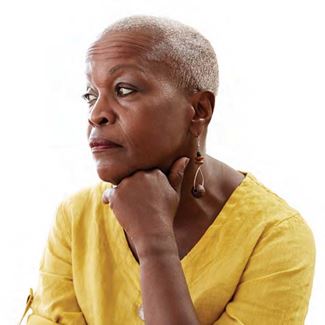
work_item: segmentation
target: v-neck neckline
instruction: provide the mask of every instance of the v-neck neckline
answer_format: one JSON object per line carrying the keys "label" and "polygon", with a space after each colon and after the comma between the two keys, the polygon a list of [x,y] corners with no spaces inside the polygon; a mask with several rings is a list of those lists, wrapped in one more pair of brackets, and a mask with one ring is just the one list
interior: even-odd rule
{"label": "v-neck neckline", "polygon": [[[191,260],[194,256],[198,255],[200,251],[204,251],[204,247],[207,240],[216,227],[220,227],[224,223],[226,219],[232,211],[236,201],[241,194],[249,180],[255,180],[256,178],[250,172],[246,171],[236,170],[238,171],[245,175],[245,176],[239,184],[233,191],[228,198],[220,211],[217,215],[215,219],[200,238],[185,256],[180,260],[182,266],[184,270],[191,264]],[[135,270],[138,274],[140,271],[140,265],[134,256],[129,246],[124,230],[120,225],[113,212],[113,218],[116,228],[116,238],[118,242],[117,246],[118,250],[118,260],[125,265],[129,272],[133,272],[130,270]]]}

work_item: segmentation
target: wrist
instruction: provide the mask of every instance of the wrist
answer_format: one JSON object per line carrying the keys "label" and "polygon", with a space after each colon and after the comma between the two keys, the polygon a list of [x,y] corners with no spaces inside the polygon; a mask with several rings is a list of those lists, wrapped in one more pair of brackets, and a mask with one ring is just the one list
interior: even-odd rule
{"label": "wrist", "polygon": [[140,263],[145,259],[152,258],[160,258],[164,256],[178,256],[178,249],[174,233],[168,233],[161,233],[153,235],[143,237],[135,242],[135,246]]}

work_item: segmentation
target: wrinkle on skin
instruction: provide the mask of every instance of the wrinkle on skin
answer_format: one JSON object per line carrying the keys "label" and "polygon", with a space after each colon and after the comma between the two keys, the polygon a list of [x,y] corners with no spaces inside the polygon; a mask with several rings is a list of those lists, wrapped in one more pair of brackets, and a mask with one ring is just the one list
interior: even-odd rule
{"label": "wrinkle on skin", "polygon": [[[111,169],[113,165],[116,173],[122,169],[125,176],[138,170],[149,169],[158,167],[166,174],[177,153],[186,155],[186,149],[191,138],[188,128],[191,119],[190,110],[184,117],[184,110],[188,103],[167,75],[165,65],[145,59],[145,55],[152,47],[151,43],[153,38],[141,35],[119,33],[117,34],[107,34],[104,39],[99,40],[92,45],[87,60],[87,76],[89,80],[88,86],[97,97],[96,105],[103,105],[97,108],[97,113],[108,114],[114,119],[114,123],[107,127],[103,126],[94,131],[90,125],[88,129],[88,138],[92,131],[96,136],[96,132],[103,136],[114,135],[116,140],[120,139],[119,143],[124,147],[125,151],[118,156],[125,161],[125,166],[115,167],[119,165],[114,160],[114,156],[108,157],[106,162],[104,155],[98,156],[97,162],[103,173],[102,176],[115,174]],[[129,80],[134,80],[139,88],[138,97],[127,97],[121,100],[115,97],[112,91],[114,84],[118,83],[119,77],[122,82],[127,84]],[[139,67],[131,69],[131,64]],[[144,90],[140,88],[143,82]],[[176,125],[175,121],[179,121]],[[105,167],[108,171],[104,171]]]}
{"label": "wrinkle on skin", "polygon": [[93,59],[98,60],[114,60],[135,57],[137,62],[137,65],[145,71],[145,67],[150,66],[158,78],[162,76],[170,81],[169,67],[167,62],[152,60],[148,60],[147,56],[151,53],[159,38],[158,36],[154,36],[144,31],[139,31],[137,32],[110,32],[106,34],[101,38],[95,42],[93,44],[88,50],[87,54],[86,63],[89,64]]}
{"label": "wrinkle on skin", "polygon": [[[108,83],[109,83],[110,79],[117,79],[125,72],[126,68],[128,77],[132,80],[134,79],[141,82],[144,82],[148,80],[148,72],[141,66],[137,64],[130,63],[126,64],[118,64],[107,70],[103,69],[104,70],[98,70],[96,64],[90,62],[87,66],[86,72],[86,76],[88,80],[87,87],[97,94],[99,92],[95,89],[103,88],[107,87]],[[139,78],[139,72],[141,75],[141,81]],[[130,69],[135,71],[131,72]],[[120,69],[122,71],[116,71]],[[115,71],[116,73],[114,77]],[[101,80],[101,82],[98,81]]]}
{"label": "wrinkle on skin", "polygon": [[[103,55],[110,54],[110,52],[114,52],[116,55],[116,49],[119,55],[124,54],[122,53],[129,55],[131,50],[131,53],[138,54],[149,53],[152,49],[154,38],[151,36],[137,33],[137,37],[131,37],[130,33],[120,32],[110,32],[101,39],[97,41],[88,49],[87,56],[89,58],[94,55]],[[126,47],[127,51],[123,51]]]}
{"label": "wrinkle on skin", "polygon": [[[202,170],[206,179],[205,185],[207,193],[199,200],[192,197],[191,190],[195,172],[197,167],[193,161],[196,154],[196,136],[207,126],[211,117],[201,117],[200,112],[211,112],[207,100],[201,100],[199,104],[182,89],[176,86],[175,80],[170,77],[168,65],[164,61],[160,62],[147,60],[146,56],[153,46],[153,38],[144,33],[107,33],[103,38],[94,43],[88,52],[87,69],[89,84],[94,93],[98,96],[94,107],[96,111],[98,124],[101,117],[113,118],[112,123],[102,124],[95,128],[89,126],[88,134],[106,137],[112,137],[124,147],[112,154],[106,153],[95,155],[97,166],[97,172],[102,180],[117,184],[124,178],[130,176],[137,171],[157,168],[167,175],[172,165],[178,158],[186,156],[192,158],[185,172],[183,180],[181,198],[175,218],[175,235],[180,251],[184,253],[195,244],[215,218],[232,190],[238,183],[239,175],[232,168],[222,168],[222,163],[205,154],[205,134],[201,139],[201,153],[206,157]],[[139,92],[133,97],[118,98],[114,93],[115,87],[119,80],[126,83],[133,78],[140,83],[135,86],[140,88]],[[142,71],[128,67],[117,69],[120,64],[131,65],[137,65]]]}

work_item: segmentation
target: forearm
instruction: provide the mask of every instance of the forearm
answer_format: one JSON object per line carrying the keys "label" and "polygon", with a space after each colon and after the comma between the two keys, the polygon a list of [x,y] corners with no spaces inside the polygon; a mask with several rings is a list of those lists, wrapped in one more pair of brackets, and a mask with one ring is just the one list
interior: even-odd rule
{"label": "forearm", "polygon": [[146,325],[171,325],[175,324],[180,325],[195,325],[199,324],[191,298],[189,292],[178,254],[177,246],[175,241],[167,240],[160,240],[156,238],[155,241],[156,248],[143,250],[144,254],[140,254],[140,264],[142,295],[145,321]]}

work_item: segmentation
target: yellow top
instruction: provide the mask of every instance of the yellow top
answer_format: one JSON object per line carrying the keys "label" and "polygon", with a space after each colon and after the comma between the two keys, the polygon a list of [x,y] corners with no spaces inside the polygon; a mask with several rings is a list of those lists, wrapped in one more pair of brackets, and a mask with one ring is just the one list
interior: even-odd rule
{"label": "yellow top", "polygon": [[[201,324],[228,325],[232,324],[258,325],[303,324],[307,312],[313,279],[315,259],[315,244],[312,232],[301,215],[285,201],[262,184],[250,172],[243,172],[245,177],[226,202],[218,216],[199,241],[181,261],[191,296]],[[37,290],[28,297],[26,311],[31,307],[32,311],[26,324],[33,325],[67,324],[84,325],[144,324],[141,306],[141,292],[139,276],[139,266],[128,246],[123,230],[108,205],[104,205],[101,200],[102,192],[112,184],[100,181],[96,186],[89,187],[71,195],[58,206],[55,220],[49,234],[48,240],[40,266],[40,275]]]}

